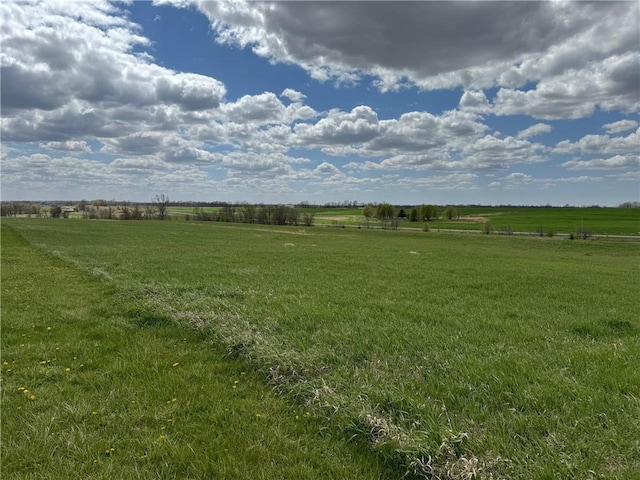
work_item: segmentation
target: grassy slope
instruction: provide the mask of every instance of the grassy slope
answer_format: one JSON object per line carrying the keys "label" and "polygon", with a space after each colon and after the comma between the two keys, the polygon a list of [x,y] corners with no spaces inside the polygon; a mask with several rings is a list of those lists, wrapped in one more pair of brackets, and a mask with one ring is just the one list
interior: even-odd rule
{"label": "grassy slope", "polygon": [[144,315],[170,315],[224,342],[266,374],[300,405],[344,428],[346,434],[371,438],[376,448],[418,470],[458,478],[474,471],[512,478],[587,477],[592,470],[603,478],[638,478],[640,456],[638,449],[640,377],[636,366],[640,363],[638,245],[630,244],[395,232],[313,229],[304,234],[295,229],[167,222],[161,223],[27,221],[14,223],[28,239],[98,275],[109,276],[128,300],[137,302]]}
{"label": "grassy slope", "polygon": [[225,358],[217,347],[205,344],[193,331],[178,327],[160,317],[150,316],[119,300],[113,285],[99,280],[29,246],[6,225],[2,226],[2,479],[155,479],[358,478],[385,478],[384,469],[367,453],[336,439],[330,430],[319,436],[320,421],[303,410],[288,407],[239,362]]}

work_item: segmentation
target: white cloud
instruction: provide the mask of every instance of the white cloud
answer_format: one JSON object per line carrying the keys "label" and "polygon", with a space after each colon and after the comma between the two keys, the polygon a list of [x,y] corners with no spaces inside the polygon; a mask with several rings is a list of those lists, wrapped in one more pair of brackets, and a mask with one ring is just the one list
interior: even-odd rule
{"label": "white cloud", "polygon": [[[334,79],[340,82],[355,82],[365,74],[376,76],[375,84],[383,90],[394,90],[409,82],[425,89],[436,89],[460,86],[476,90],[497,85],[510,88],[584,69],[594,62],[598,64],[611,57],[637,51],[638,25],[638,5],[634,2],[603,3],[561,2],[301,2],[256,3],[248,1],[193,2],[207,16],[222,43],[252,48],[255,53],[276,62],[296,64],[307,70],[312,78],[323,80]],[[417,44],[421,48],[406,48]]]}
{"label": "white cloud", "polygon": [[294,102],[302,102],[306,97],[306,95],[305,95],[300,92],[290,88],[287,88],[279,95],[286,98]]}
{"label": "white cloud", "polygon": [[84,153],[91,153],[91,149],[89,145],[85,141],[67,140],[69,141],[57,142],[47,142],[44,146],[49,149],[53,150],[73,152]]}
{"label": "white cloud", "polygon": [[336,109],[332,110],[322,119],[313,125],[304,123],[295,125],[294,129],[296,142],[301,145],[311,146],[346,145],[363,143],[374,138],[379,132],[380,127],[376,112],[368,106],[357,106],[347,113]]}
{"label": "white cloud", "polygon": [[612,157],[587,160],[575,160],[567,161],[561,165],[570,170],[589,170],[612,169],[629,168],[633,167],[637,168],[640,167],[640,156],[636,155],[617,155]]}
{"label": "white cloud", "polygon": [[469,90],[464,92],[459,102],[461,110],[482,114],[483,113],[489,113],[491,109],[487,98],[484,92],[480,91]]}
{"label": "white cloud", "polygon": [[106,2],[37,3],[3,2],[0,6],[0,13],[3,17],[2,33],[3,39],[1,63],[2,75],[3,141],[62,141],[84,138],[112,137],[171,125],[175,130],[190,112],[217,109],[227,90],[222,83],[210,77],[189,73],[178,73],[154,64],[148,55],[134,53],[135,48],[149,46],[149,40],[138,34],[138,26],[130,22],[119,8]]}
{"label": "white cloud", "polygon": [[630,154],[637,153],[640,147],[640,128],[634,132],[625,137],[612,137],[608,135],[586,135],[577,142],[563,141],[559,142],[554,149],[554,153],[572,153],[579,152],[587,154]]}
{"label": "white cloud", "polygon": [[638,127],[638,122],[634,120],[622,120],[614,122],[603,125],[603,127],[607,132],[609,134],[614,134],[623,132],[635,129]]}
{"label": "white cloud", "polygon": [[640,83],[640,62],[637,52],[629,52],[586,65],[582,70],[570,70],[560,75],[543,79],[533,89],[525,91],[503,88],[498,91],[493,106],[492,112],[499,115],[515,115],[522,114],[544,119],[573,119],[591,116],[598,107],[604,110],[638,111],[640,107],[640,99],[637,94]]}
{"label": "white cloud", "polygon": [[530,175],[519,172],[514,172],[504,177],[504,179],[508,181],[527,182],[532,180],[532,176]]}
{"label": "white cloud", "polygon": [[552,127],[547,124],[539,123],[518,132],[517,137],[519,139],[526,139],[531,137],[540,135],[546,133],[552,132]]}

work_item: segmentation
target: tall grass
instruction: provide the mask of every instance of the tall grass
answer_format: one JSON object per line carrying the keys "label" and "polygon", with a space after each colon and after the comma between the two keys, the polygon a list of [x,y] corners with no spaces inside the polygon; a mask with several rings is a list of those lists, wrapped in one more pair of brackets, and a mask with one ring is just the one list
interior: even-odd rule
{"label": "tall grass", "polygon": [[637,478],[640,467],[637,434],[640,429],[640,383],[639,264],[640,247],[635,243],[562,241],[557,239],[453,235],[382,231],[282,228],[179,223],[58,222],[40,221],[11,222],[29,241],[90,272],[109,276],[124,303],[135,306],[139,315],[171,318],[246,361],[297,407],[324,418],[325,425],[341,429],[343,437],[363,438],[384,458],[417,476],[465,479],[477,474],[487,478]]}

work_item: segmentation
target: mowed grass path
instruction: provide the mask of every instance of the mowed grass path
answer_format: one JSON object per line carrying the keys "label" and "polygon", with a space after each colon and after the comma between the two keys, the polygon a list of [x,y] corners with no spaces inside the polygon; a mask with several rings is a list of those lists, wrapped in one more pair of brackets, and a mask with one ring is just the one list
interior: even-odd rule
{"label": "mowed grass path", "polygon": [[318,433],[324,424],[304,410],[289,407],[239,362],[225,357],[220,349],[206,343],[195,333],[158,317],[146,316],[117,297],[115,285],[100,280],[30,246],[9,227],[2,225],[2,437],[2,479],[251,479],[386,478],[384,469],[362,445],[348,444],[325,427],[323,437]]}
{"label": "mowed grass path", "polygon": [[342,438],[365,438],[382,457],[417,475],[447,478],[621,478],[639,478],[640,365],[640,247],[636,242],[592,241],[436,234],[418,232],[287,228],[178,222],[99,222],[52,220],[10,221],[31,242],[100,277],[110,279],[122,301],[135,307],[140,318],[170,318],[200,333],[203,343],[222,344],[290,399],[290,405],[326,419],[324,425],[342,430]]}

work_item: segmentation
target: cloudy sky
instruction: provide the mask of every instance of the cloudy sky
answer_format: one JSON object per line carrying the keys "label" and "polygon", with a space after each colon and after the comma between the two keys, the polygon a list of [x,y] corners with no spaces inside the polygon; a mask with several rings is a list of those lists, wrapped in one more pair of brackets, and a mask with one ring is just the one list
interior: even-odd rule
{"label": "cloudy sky", "polygon": [[627,2],[297,2],[193,1],[119,2],[95,1],[84,3],[61,0],[48,2],[1,2],[2,200],[105,199],[147,201],[161,192],[174,200],[214,200],[264,202],[339,202],[345,200],[407,204],[431,203],[615,205],[640,199],[640,2]]}

